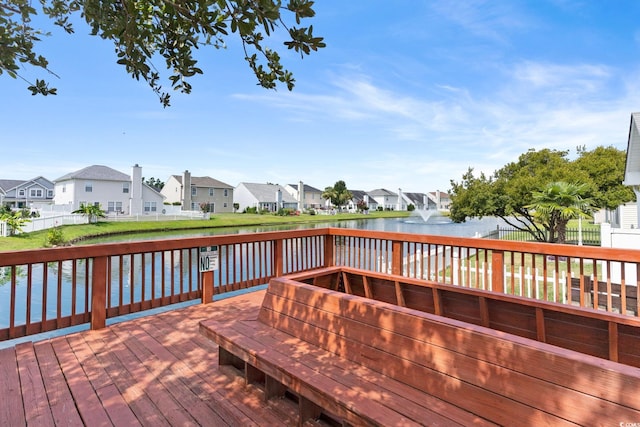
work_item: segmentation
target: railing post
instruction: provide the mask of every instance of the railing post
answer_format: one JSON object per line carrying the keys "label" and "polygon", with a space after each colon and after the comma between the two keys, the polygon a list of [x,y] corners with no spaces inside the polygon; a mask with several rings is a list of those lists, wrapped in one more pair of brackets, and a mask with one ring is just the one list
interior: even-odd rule
{"label": "railing post", "polygon": [[491,290],[494,292],[504,292],[504,251],[492,250],[491,261]]}
{"label": "railing post", "polygon": [[283,268],[284,267],[283,262],[283,249],[284,245],[283,239],[278,239],[274,241],[274,269],[275,277],[281,277],[284,271]]}
{"label": "railing post", "polygon": [[214,285],[214,280],[213,271],[206,271],[201,273],[202,289],[202,295],[201,299],[203,304],[209,303],[213,301]]}
{"label": "railing post", "polygon": [[325,236],[324,253],[324,267],[331,267],[335,265],[334,255],[336,236],[328,234]]}
{"label": "railing post", "polygon": [[105,256],[101,256],[93,258],[92,273],[92,286],[91,290],[92,294],[91,305],[91,313],[90,320],[92,331],[106,327],[106,305],[107,273],[107,262],[108,258]]}
{"label": "railing post", "polygon": [[392,243],[392,275],[402,275],[403,259],[403,255],[402,251],[403,243],[402,241],[395,241],[395,239]]}

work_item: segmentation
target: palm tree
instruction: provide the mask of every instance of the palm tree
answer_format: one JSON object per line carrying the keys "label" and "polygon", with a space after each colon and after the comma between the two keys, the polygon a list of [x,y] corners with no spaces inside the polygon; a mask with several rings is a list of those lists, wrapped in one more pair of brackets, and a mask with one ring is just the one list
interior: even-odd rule
{"label": "palm tree", "polygon": [[105,213],[101,208],[99,204],[81,204],[79,208],[71,213],[78,213],[84,216],[88,217],[89,223],[97,223],[98,218],[105,218]]}
{"label": "palm tree", "polygon": [[566,239],[566,227],[569,220],[577,218],[587,218],[593,210],[592,199],[584,197],[589,187],[585,184],[576,184],[559,181],[547,184],[543,190],[538,192],[533,192],[533,202],[527,208],[533,210],[535,220],[541,223],[548,232],[547,241],[550,242],[565,243]]}
{"label": "palm tree", "polygon": [[348,190],[344,181],[340,180],[341,181],[337,181],[333,187],[326,187],[322,194],[322,198],[330,200],[333,206],[337,206],[341,210],[343,205],[345,204],[353,197],[351,192]]}

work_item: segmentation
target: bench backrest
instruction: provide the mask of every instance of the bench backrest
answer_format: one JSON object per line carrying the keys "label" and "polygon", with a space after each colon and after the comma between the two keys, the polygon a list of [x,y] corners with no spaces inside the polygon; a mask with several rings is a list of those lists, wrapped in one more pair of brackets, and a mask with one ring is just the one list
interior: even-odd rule
{"label": "bench backrest", "polygon": [[640,369],[612,362],[498,331],[382,302],[317,287],[278,277],[270,282],[259,316],[260,321],[425,392],[499,424],[508,424],[517,419],[528,425],[575,423],[583,425],[598,425],[629,420],[640,420]]}

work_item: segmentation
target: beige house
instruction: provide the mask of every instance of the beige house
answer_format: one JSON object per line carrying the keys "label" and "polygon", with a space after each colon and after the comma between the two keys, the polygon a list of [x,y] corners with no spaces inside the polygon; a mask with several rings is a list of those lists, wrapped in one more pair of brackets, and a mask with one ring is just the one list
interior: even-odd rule
{"label": "beige house", "polygon": [[316,188],[306,184],[301,181],[297,184],[288,184],[284,186],[284,189],[293,197],[298,201],[297,210],[302,211],[308,209],[319,209],[323,207],[325,203],[325,199],[322,198],[322,191]]}
{"label": "beige house", "polygon": [[233,194],[234,188],[230,185],[207,176],[201,177],[192,177],[190,172],[187,170],[181,175],[171,175],[160,192],[165,198],[165,203],[172,204],[179,204],[183,210],[200,211],[215,213],[233,212]]}

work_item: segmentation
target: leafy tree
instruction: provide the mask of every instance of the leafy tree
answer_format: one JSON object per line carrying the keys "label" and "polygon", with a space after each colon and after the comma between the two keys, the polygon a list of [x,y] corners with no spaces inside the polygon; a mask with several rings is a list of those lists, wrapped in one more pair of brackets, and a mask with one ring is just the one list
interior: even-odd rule
{"label": "leafy tree", "polygon": [[460,182],[451,181],[451,219],[456,222],[463,222],[469,217],[497,216],[514,228],[530,233],[536,241],[546,241],[549,234],[544,224],[535,221],[534,212],[529,208],[534,202],[534,193],[543,190],[548,183],[560,181],[585,184],[585,197],[590,197],[598,188],[586,171],[578,168],[567,158],[569,152],[544,149],[539,151],[531,150],[521,155],[517,162],[509,163],[489,177],[483,174],[475,177],[471,168],[464,174]]}
{"label": "leafy tree", "polygon": [[[69,34],[75,32],[71,20],[78,13],[89,25],[91,35],[98,36],[114,43],[118,63],[136,80],[142,79],[146,81],[165,107],[170,104],[170,96],[164,90],[160,81],[164,79],[154,61],[164,61],[164,67],[172,73],[167,78],[174,90],[190,94],[192,87],[188,80],[202,71],[192,53],[201,47],[225,48],[230,34],[235,34],[241,41],[246,61],[262,87],[272,89],[281,83],[291,90],[295,81],[291,73],[282,66],[278,52],[264,44],[267,37],[275,40],[284,39],[283,45],[303,56],[326,46],[322,38],[313,36],[313,26],[300,26],[302,19],[315,17],[312,0],[289,0],[284,7],[281,0],[76,0],[39,0],[40,10],[35,9],[34,3],[23,0],[0,0],[0,74],[6,72],[10,77],[24,79],[33,95],[55,95],[57,90],[42,78],[29,83],[19,70],[26,64],[55,76],[46,58],[36,51],[36,43],[49,33],[33,26],[33,18],[40,12]],[[286,36],[275,34],[277,30],[285,32]]]}
{"label": "leafy tree", "polygon": [[626,158],[626,151],[617,149],[611,146],[607,147],[600,146],[591,151],[587,151],[584,149],[578,149],[578,157],[573,163],[577,168],[586,172],[594,183],[597,183],[597,187],[593,192],[592,197],[594,204],[602,208],[613,209],[624,203],[635,200],[635,195],[631,187],[622,184],[624,179]]}
{"label": "leafy tree", "polygon": [[144,183],[157,190],[158,191],[162,190],[163,186],[164,188],[165,183],[159,179],[152,177],[148,179],[146,181],[144,177],[142,179]]}
{"label": "leafy tree", "polygon": [[592,209],[592,201],[584,196],[588,190],[587,184],[575,184],[564,182],[553,182],[548,184],[542,191],[534,192],[532,197],[533,201],[527,208],[533,211],[535,221],[542,224],[548,233],[547,240],[549,242],[566,243],[566,227],[569,220],[581,217],[584,218],[588,217]]}
{"label": "leafy tree", "polygon": [[351,192],[347,188],[346,184],[343,180],[339,180],[332,186],[326,187],[322,194],[322,198],[330,200],[332,205],[336,206],[340,209],[353,197]]}
{"label": "leafy tree", "polygon": [[81,204],[79,208],[71,213],[77,213],[87,217],[90,224],[91,223],[97,223],[98,218],[102,218],[106,217],[105,212],[101,208],[99,204]]}

